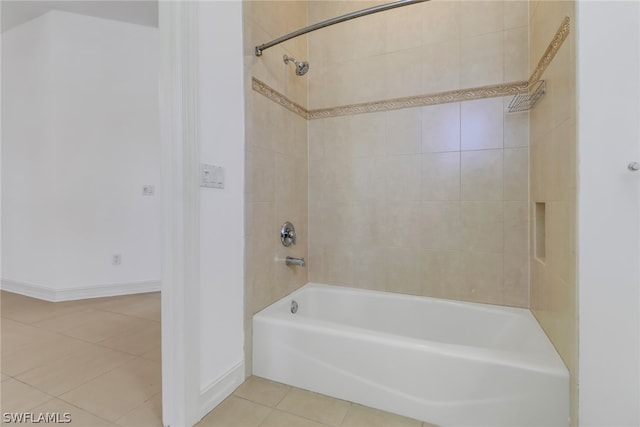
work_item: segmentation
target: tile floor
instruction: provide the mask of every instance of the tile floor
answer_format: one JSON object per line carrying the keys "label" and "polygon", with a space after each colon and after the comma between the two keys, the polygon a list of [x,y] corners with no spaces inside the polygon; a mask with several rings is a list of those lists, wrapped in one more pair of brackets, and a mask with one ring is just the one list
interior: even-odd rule
{"label": "tile floor", "polygon": [[315,393],[256,377],[250,377],[228,398],[201,420],[197,427],[432,427],[432,424],[426,423]]}
{"label": "tile floor", "polygon": [[[56,303],[52,303],[1,291],[0,296],[1,347],[0,412],[71,413],[71,427],[161,427],[160,294],[156,293]],[[256,377],[251,377],[199,423],[197,427],[430,427],[425,423]]]}
{"label": "tile floor", "polygon": [[36,414],[49,412],[70,413],[72,422],[68,425],[79,427],[132,427],[161,426],[160,293],[153,293],[55,303],[47,302],[6,292],[0,292],[1,359],[0,412],[30,412]]}

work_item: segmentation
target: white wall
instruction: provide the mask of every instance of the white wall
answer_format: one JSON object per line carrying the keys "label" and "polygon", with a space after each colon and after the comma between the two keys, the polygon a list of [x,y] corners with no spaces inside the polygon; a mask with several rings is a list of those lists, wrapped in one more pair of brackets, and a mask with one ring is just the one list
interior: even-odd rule
{"label": "white wall", "polygon": [[638,2],[578,2],[577,17],[578,94],[579,234],[579,425],[584,426],[640,426],[640,172],[631,173],[625,168],[630,161],[640,161],[640,31],[640,8]]}
{"label": "white wall", "polygon": [[28,283],[48,283],[55,275],[55,253],[56,229],[48,225],[47,217],[56,215],[56,204],[53,196],[55,184],[55,146],[49,137],[51,117],[49,113],[51,87],[47,83],[50,55],[50,41],[48,37],[51,16],[44,16],[2,34],[2,96],[3,112],[2,147],[3,177],[2,198],[3,202],[2,223],[3,235],[2,246],[3,280],[8,278]]}
{"label": "white wall", "polygon": [[[54,11],[3,33],[3,207],[3,288],[34,293],[48,299],[62,299],[145,290],[159,287],[160,267],[160,163],[158,101],[158,29],[63,12]],[[155,196],[142,197],[142,187],[146,184],[155,185]],[[122,265],[112,266],[112,254],[122,254]]]}
{"label": "white wall", "polygon": [[[199,2],[198,8],[199,48],[199,132],[201,162],[225,167],[225,189],[202,188],[200,203],[200,323],[200,379],[203,392],[227,376],[236,379],[229,382],[229,393],[244,379],[243,327],[244,249],[244,103],[243,82],[242,1]],[[224,393],[203,403],[208,411],[224,397]]]}

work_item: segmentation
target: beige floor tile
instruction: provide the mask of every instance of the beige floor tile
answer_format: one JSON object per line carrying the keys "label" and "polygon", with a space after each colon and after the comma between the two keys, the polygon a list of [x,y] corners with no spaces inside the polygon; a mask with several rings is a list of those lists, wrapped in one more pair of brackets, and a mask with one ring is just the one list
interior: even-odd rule
{"label": "beige floor tile", "polygon": [[53,399],[31,410],[36,414],[43,413],[57,413],[62,420],[66,413],[69,415],[71,422],[63,424],[72,427],[108,427],[112,425],[109,422],[98,417],[59,399]]}
{"label": "beige floor tile", "polygon": [[344,418],[351,404],[348,402],[320,394],[296,388],[292,388],[289,392],[277,406],[278,409],[331,426],[339,426]]}
{"label": "beige floor tile", "polygon": [[154,395],[154,396],[139,407],[134,409],[116,421],[116,424],[123,427],[162,427],[162,396],[161,393]]}
{"label": "beige floor tile", "polygon": [[30,324],[38,322],[49,318],[56,317],[83,311],[87,309],[85,300],[62,302],[51,302],[39,300],[20,295],[12,294],[17,296],[7,299],[3,298],[2,303],[2,317],[11,319]]}
{"label": "beige floor tile", "polygon": [[3,336],[2,349],[2,361],[1,359],[2,372],[9,375],[15,376],[26,371],[40,367],[66,357],[73,353],[85,350],[92,345],[77,339],[57,334],[52,334],[52,338],[42,341],[33,341],[30,345],[22,346],[12,350],[10,346],[5,345]]}
{"label": "beige floor tile", "polygon": [[57,317],[33,324],[37,326],[59,333],[84,340],[94,343],[119,335],[141,326],[147,321],[142,319],[138,319],[125,315],[92,309],[85,311]]}
{"label": "beige floor tile", "polygon": [[12,351],[31,344],[38,343],[42,343],[55,340],[59,335],[49,331],[7,318],[2,318],[0,322],[0,336],[2,344],[2,348],[3,352]]}
{"label": "beige floor tile", "polygon": [[197,427],[258,427],[268,415],[272,409],[232,395],[225,400],[202,419],[197,425]]}
{"label": "beige floor tile", "polygon": [[141,355],[159,347],[161,343],[161,328],[159,322],[144,320],[148,323],[134,329],[104,340],[97,343],[98,345],[121,351],[135,355]]}
{"label": "beige floor tile", "polygon": [[107,372],[133,359],[133,355],[96,346],[90,346],[67,356],[22,373],[15,377],[21,381],[44,391],[53,396],[58,396]]}
{"label": "beige floor tile", "polygon": [[1,373],[0,376],[0,382],[4,381],[11,378],[11,377],[3,373]]}
{"label": "beige floor tile", "polygon": [[234,393],[235,395],[260,404],[271,407],[275,407],[285,396],[288,392],[290,387],[286,385],[258,377],[252,376],[247,379],[242,385],[238,387]]}
{"label": "beige floor tile", "polygon": [[291,414],[275,409],[270,414],[264,422],[259,426],[262,427],[326,427],[326,425]]}
{"label": "beige floor tile", "polygon": [[137,358],[70,391],[60,396],[61,399],[108,420],[115,421],[143,404],[153,396],[161,392],[161,371],[160,364],[141,358]]}
{"label": "beige floor tile", "polygon": [[349,410],[342,424],[342,427],[422,427],[422,422],[417,420],[412,419],[393,414],[375,409],[355,404],[353,404]]}
{"label": "beige floor tile", "polygon": [[92,300],[91,307],[95,309],[105,311],[127,315],[156,321],[160,321],[161,312],[160,307],[160,292],[130,295],[101,299]]}
{"label": "beige floor tile", "polygon": [[53,398],[53,397],[28,385],[14,379],[9,379],[2,383],[2,391],[0,405],[3,412],[27,412]]}

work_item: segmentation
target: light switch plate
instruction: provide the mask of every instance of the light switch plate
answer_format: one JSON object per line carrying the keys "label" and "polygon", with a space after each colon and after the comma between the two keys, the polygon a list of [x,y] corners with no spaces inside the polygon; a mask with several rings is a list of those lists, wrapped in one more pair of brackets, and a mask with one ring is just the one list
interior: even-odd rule
{"label": "light switch plate", "polygon": [[144,185],[143,188],[143,193],[142,191],[143,196],[153,196],[154,194],[154,186],[152,185]]}
{"label": "light switch plate", "polygon": [[211,188],[224,189],[224,185],[225,171],[223,167],[213,165],[209,164],[201,164],[200,183],[201,187]]}

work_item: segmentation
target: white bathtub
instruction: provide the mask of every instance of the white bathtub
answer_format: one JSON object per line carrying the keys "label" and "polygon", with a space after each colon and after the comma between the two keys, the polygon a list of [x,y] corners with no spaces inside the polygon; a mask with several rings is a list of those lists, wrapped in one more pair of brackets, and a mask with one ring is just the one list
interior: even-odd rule
{"label": "white bathtub", "polygon": [[[528,310],[315,284],[308,284],[253,316],[253,371],[254,375],[443,426],[524,426],[547,427],[568,425],[569,409],[569,378],[567,370],[550,342]],[[297,314],[291,312],[292,299],[298,303]]]}

